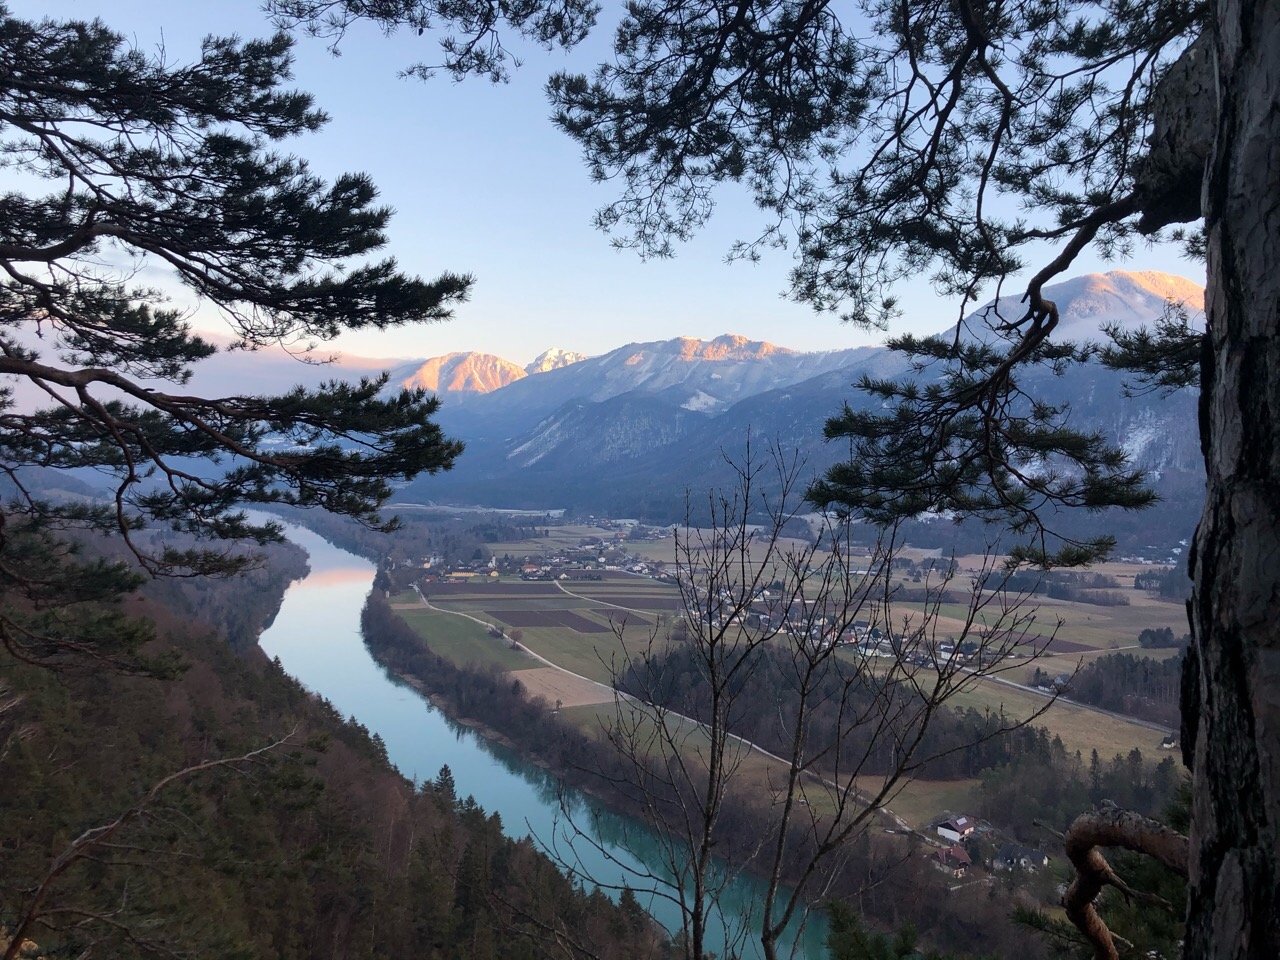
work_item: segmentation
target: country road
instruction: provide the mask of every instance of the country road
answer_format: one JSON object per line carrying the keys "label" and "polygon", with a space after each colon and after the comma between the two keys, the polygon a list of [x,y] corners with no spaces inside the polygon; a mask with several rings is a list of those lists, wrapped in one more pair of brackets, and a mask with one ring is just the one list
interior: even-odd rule
{"label": "country road", "polygon": [[[984,676],[981,681],[1005,685],[1047,700],[1055,700],[1055,703],[1072,707],[1110,719],[1124,722],[1165,734],[1176,733],[1167,725],[1140,719],[1061,696],[1056,696],[1034,687],[996,676]],[[974,671],[966,669],[966,673]]]}
{"label": "country road", "polygon": [[[520,648],[532,658],[559,674],[576,689],[565,695],[566,702],[572,705],[598,704],[612,702],[619,697],[643,706],[642,702],[607,685],[569,670],[522,644]],[[1138,719],[1064,697],[1054,695],[1022,683],[996,676],[979,677],[979,681],[1000,684],[1048,700],[1055,701],[1054,705],[1095,714],[1101,719],[1128,723],[1163,734],[1172,732],[1166,725]],[[424,606],[436,612],[463,617],[488,629],[500,626],[469,614],[432,605],[415,586],[415,590]],[[646,614],[646,612],[573,592],[558,581],[554,581],[558,589],[566,595],[629,613]],[[787,767],[789,761],[744,738],[728,733],[729,738],[767,759]],[[913,827],[887,807],[881,807],[880,812],[891,820],[899,829],[914,833],[931,842],[936,839]],[[807,779],[833,791],[842,790],[836,783],[812,772],[806,772]],[[870,799],[865,792],[855,789],[852,796],[865,805]],[[696,720],[670,710],[671,715],[689,723],[698,724]],[[560,699],[558,695],[547,699]]]}
{"label": "country road", "polygon": [[[607,693],[607,699],[598,702],[613,702],[617,697],[645,708],[652,709],[652,706],[612,687],[573,672],[540,655],[524,644],[520,644],[520,649],[535,659],[572,679],[576,682]],[[727,732],[727,738],[788,769],[791,762],[767,750],[754,742]],[[436,612],[463,617],[489,629],[498,625],[463,612],[444,609],[430,603],[415,584],[413,589],[425,607]],[[898,828],[910,832],[918,831],[889,808],[881,806],[879,812],[893,821]],[[807,771],[805,775],[811,780],[839,793],[846,789],[818,774]],[[848,792],[859,802],[866,806],[870,799],[863,791],[850,787]],[[696,726],[702,725],[699,721],[668,709],[667,714]],[[625,610],[630,608],[618,607]]]}
{"label": "country road", "polygon": [[[1101,717],[1128,723],[1164,734],[1175,733],[1168,725],[1136,718],[1062,696],[1056,696],[1056,703],[1066,705],[1097,714]],[[985,676],[979,680],[1004,685],[1047,699],[1055,699],[1053,694],[1047,693],[1034,687],[996,676]],[[552,581],[566,595],[628,612],[643,614],[647,612],[623,606],[573,592],[558,581]],[[1132,649],[1141,649],[1141,644],[1132,644],[1096,651],[1100,654],[1107,654]],[[966,669],[969,674],[975,671]]]}

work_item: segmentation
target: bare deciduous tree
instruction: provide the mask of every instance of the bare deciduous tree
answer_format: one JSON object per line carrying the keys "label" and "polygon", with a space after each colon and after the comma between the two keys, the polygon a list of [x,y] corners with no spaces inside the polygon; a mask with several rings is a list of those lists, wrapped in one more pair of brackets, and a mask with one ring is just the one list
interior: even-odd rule
{"label": "bare deciduous tree", "polygon": [[[709,495],[707,526],[686,523],[675,539],[675,564],[684,617],[668,631],[653,630],[640,641],[620,625],[625,661],[615,666],[616,708],[605,734],[624,760],[625,778],[610,785],[645,815],[657,839],[662,864],[638,880],[680,910],[684,956],[696,960],[708,955],[717,922],[729,952],[740,948],[749,934],[744,922],[716,909],[737,869],[746,867],[765,881],[758,914],[763,955],[771,960],[786,952],[785,932],[803,924],[812,905],[832,896],[853,844],[878,823],[903,826],[887,809],[907,783],[945,755],[1030,722],[1000,715],[959,743],[945,732],[956,696],[1042,653],[1053,637],[1033,633],[1037,617],[1024,596],[1008,590],[1010,571],[988,556],[977,573],[961,575],[954,560],[933,562],[921,586],[905,587],[897,578],[902,552],[890,534],[859,550],[850,524],[828,517],[813,518],[817,536],[804,540],[787,536],[801,519],[802,463],[776,449],[763,465],[747,450],[733,490]],[[943,604],[959,604],[958,614],[944,618]]]}

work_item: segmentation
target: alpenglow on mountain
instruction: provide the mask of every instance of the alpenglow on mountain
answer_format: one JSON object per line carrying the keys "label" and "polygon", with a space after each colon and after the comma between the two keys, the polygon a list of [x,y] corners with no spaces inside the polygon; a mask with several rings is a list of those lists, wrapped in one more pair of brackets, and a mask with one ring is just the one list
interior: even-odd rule
{"label": "alpenglow on mountain", "polygon": [[391,371],[390,388],[421,388],[444,395],[488,394],[526,377],[564,368],[587,358],[584,354],[552,347],[523,367],[502,357],[480,352],[456,352],[441,356],[397,365]]}
{"label": "alpenglow on mountain", "polygon": [[[1067,341],[1100,340],[1104,326],[1116,325],[1128,331],[1150,323],[1162,315],[1169,304],[1179,305],[1186,310],[1193,323],[1198,319],[1202,322],[1204,302],[1204,287],[1188,278],[1155,271],[1112,271],[1104,274],[1090,274],[1070,279],[1046,288],[1045,295],[1059,304],[1060,318],[1054,338]],[[1016,295],[1005,296],[974,311],[971,316],[981,317],[997,313],[1005,319],[1021,317],[1025,309],[1020,292]]]}
{"label": "alpenglow on mountain", "polygon": [[[524,508],[568,508],[670,522],[682,517],[685,490],[700,491],[729,480],[724,457],[740,455],[748,434],[760,445],[774,440],[805,455],[814,474],[848,452],[822,441],[823,423],[847,402],[856,408],[871,402],[854,384],[863,376],[899,376],[909,373],[904,357],[879,346],[821,353],[804,353],[740,337],[724,336],[706,342],[690,338],[632,344],[548,373],[526,377],[461,404],[447,399],[439,417],[446,430],[467,442],[467,453],[449,475],[422,480],[402,491],[399,500],[446,501]],[[1123,376],[1091,365],[1059,378],[1046,368],[1028,373],[1026,387],[1050,403],[1069,403],[1074,424],[1112,436],[1138,464],[1150,469],[1163,503],[1142,515],[1113,513],[1086,522],[1106,523],[1124,538],[1175,541],[1188,534],[1199,505],[1203,482],[1200,454],[1188,424],[1194,421],[1194,391],[1123,399]],[[1100,340],[1104,325],[1133,329],[1161,318],[1171,297],[1195,316],[1203,306],[1203,288],[1186,279],[1161,273],[1115,271],[1071,279],[1044,290],[1058,305],[1067,339]],[[1006,316],[1017,306],[1016,297],[1000,304]]]}
{"label": "alpenglow on mountain", "polygon": [[526,374],[544,373],[588,359],[585,354],[553,347],[545,351],[524,367]]}
{"label": "alpenglow on mountain", "polygon": [[[594,358],[552,348],[526,367],[487,353],[456,353],[424,360],[374,361],[343,357],[330,366],[311,367],[262,353],[217,355],[204,367],[223,370],[226,382],[253,382],[275,389],[311,379],[367,375],[378,368],[391,370],[390,390],[417,385],[441,393],[440,421],[447,433],[466,442],[467,450],[451,472],[421,479],[399,492],[399,499],[532,508],[566,507],[660,521],[680,519],[686,489],[697,491],[728,480],[723,456],[740,454],[747,435],[802,452],[815,474],[847,452],[822,441],[823,423],[847,402],[855,408],[870,402],[854,385],[863,376],[900,376],[908,371],[903,357],[880,346],[825,352],[803,352],[727,334],[710,340],[688,338],[627,344]],[[1152,470],[1163,503],[1139,515],[1108,513],[1105,523],[1167,530],[1196,514],[1202,489],[1201,459],[1194,437],[1194,391],[1122,399],[1123,376],[1095,367],[1083,367],[1057,378],[1047,369],[1029,372],[1025,384],[1050,403],[1070,403],[1074,422],[1115,438],[1137,463]],[[1162,317],[1171,298],[1182,303],[1195,319],[1203,304],[1203,288],[1184,278],[1156,272],[1115,271],[1071,278],[1044,290],[1059,306],[1061,339],[1099,340],[1106,324],[1132,329]],[[1002,316],[1021,316],[1018,296],[1000,301]],[[934,329],[947,329],[942,316]]]}
{"label": "alpenglow on mountain", "polygon": [[421,388],[437,393],[489,393],[526,376],[524,369],[508,360],[490,354],[470,352],[456,352],[426,360],[415,366],[401,367],[392,371],[392,385],[398,387]]}

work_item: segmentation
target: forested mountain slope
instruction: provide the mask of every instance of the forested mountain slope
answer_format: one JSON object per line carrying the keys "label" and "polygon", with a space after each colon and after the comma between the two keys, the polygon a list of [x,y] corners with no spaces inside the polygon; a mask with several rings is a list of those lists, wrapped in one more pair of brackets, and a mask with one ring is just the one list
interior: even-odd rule
{"label": "forested mountain slope", "polygon": [[[160,636],[147,652],[177,654],[184,667],[175,679],[129,677],[95,668],[51,671],[5,659],[0,674],[0,822],[0,924],[11,929],[70,843],[128,811],[162,777],[210,759],[243,755],[287,736],[287,742],[254,761],[183,778],[164,791],[108,842],[55,877],[39,909],[43,919],[28,934],[38,955],[137,957],[164,955],[240,958],[529,958],[552,955],[546,940],[554,930],[603,958],[659,955],[649,918],[574,888],[530,843],[506,839],[497,818],[454,796],[447,781],[415,788],[390,767],[380,742],[315,699],[254,647],[241,657],[230,650],[225,629],[257,631],[274,613],[285,583],[306,568],[300,550],[288,546],[275,549],[276,563],[252,585],[231,579],[194,585],[163,582],[130,601],[131,609],[156,621]],[[225,625],[216,632],[198,619]],[[0,927],[0,952],[9,944]]]}

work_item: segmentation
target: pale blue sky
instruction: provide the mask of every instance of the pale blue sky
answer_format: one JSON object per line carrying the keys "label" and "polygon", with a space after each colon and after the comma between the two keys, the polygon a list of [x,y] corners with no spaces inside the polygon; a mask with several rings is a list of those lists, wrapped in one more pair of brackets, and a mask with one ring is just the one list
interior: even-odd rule
{"label": "pale blue sky", "polygon": [[[752,236],[762,221],[743,193],[728,190],[710,227],[671,260],[642,262],[632,252],[616,251],[590,224],[595,209],[613,196],[611,186],[590,183],[575,145],[552,127],[542,86],[548,74],[566,65],[587,71],[606,54],[611,30],[606,27],[570,55],[523,48],[524,65],[505,86],[474,79],[458,85],[443,76],[425,83],[397,78],[397,69],[435,54],[435,44],[417,36],[387,37],[369,27],[347,36],[339,59],[331,56],[323,41],[298,36],[294,85],[312,93],[332,120],[325,130],[287,144],[324,176],[355,169],[369,172],[396,213],[390,227],[390,249],[405,269],[429,276],[445,268],[477,276],[473,296],[450,323],[378,334],[347,334],[335,347],[368,356],[417,357],[468,349],[492,352],[523,363],[548,346],[559,346],[596,355],[623,343],[687,335],[708,338],[730,331],[804,350],[838,349],[877,341],[878,337],[780,298],[790,257],[780,252],[757,264],[723,263],[732,240]],[[172,61],[193,59],[201,37],[211,33],[255,36],[271,31],[258,0],[9,0],[10,11],[19,16],[98,17],[148,50],[163,41]],[[924,282],[899,290],[906,327],[929,332],[954,321],[955,303],[937,299]],[[1198,278],[1199,268],[1166,250],[1140,250],[1125,268],[1167,270]],[[1075,273],[1110,268],[1086,254]]]}

